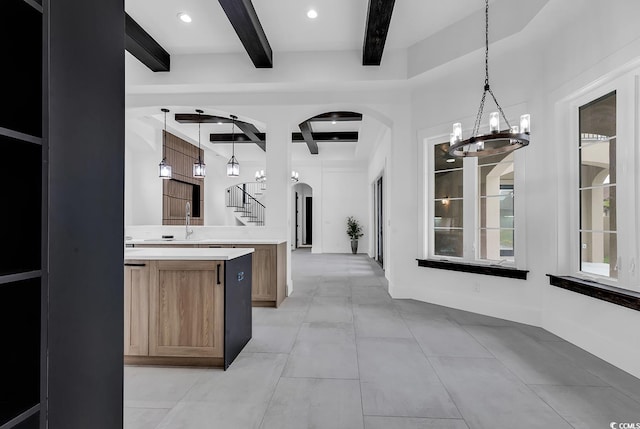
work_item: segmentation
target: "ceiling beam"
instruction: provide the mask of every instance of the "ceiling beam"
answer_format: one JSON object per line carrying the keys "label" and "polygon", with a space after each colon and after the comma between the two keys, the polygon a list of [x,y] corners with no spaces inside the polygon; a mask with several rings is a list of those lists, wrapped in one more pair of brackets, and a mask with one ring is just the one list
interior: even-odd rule
{"label": "ceiling beam", "polygon": [[[358,142],[358,131],[348,131],[346,132],[312,132],[312,137],[315,142]],[[210,133],[210,142],[218,144],[231,144],[232,142],[232,133]],[[233,139],[236,144],[247,143],[257,143],[250,137],[243,133],[234,133]],[[306,143],[302,133],[292,133],[292,143]],[[266,134],[258,132],[254,136],[266,145]]]}
{"label": "ceiling beam", "polygon": [[367,19],[363,49],[363,66],[379,66],[381,61],[394,6],[395,0],[369,0]]}
{"label": "ceiling beam", "polygon": [[273,68],[272,55],[272,50],[266,36],[255,10],[252,4],[251,0],[219,0],[219,2],[256,68]]}
{"label": "ceiling beam", "polygon": [[313,132],[311,127],[311,123],[309,121],[305,121],[301,123],[300,122],[299,127],[303,138],[306,143],[311,154],[318,154],[318,146],[316,142],[313,137]]}
{"label": "ceiling beam", "polygon": [[240,121],[236,121],[236,124],[252,142],[256,143],[263,151],[266,151],[266,147],[265,136],[261,140],[258,136],[259,130],[252,124]]}
{"label": "ceiling beam", "polygon": [[[183,114],[176,113],[175,118],[176,122],[183,123],[233,123],[232,119],[213,115]],[[253,124],[235,119],[235,123],[238,128],[244,132],[243,136],[244,136],[257,145],[264,151],[266,151],[266,144],[264,140],[264,133],[262,138],[258,138],[259,131]],[[231,144],[231,134],[228,134],[229,138],[226,140]],[[211,138],[216,135],[225,135],[223,134],[211,134]]]}
{"label": "ceiling beam", "polygon": [[362,114],[354,112],[342,111],[336,112],[329,112],[318,115],[308,119],[313,122],[327,122],[334,121],[338,122],[345,121],[362,121]]}
{"label": "ceiling beam", "polygon": [[155,72],[166,72],[170,71],[170,54],[145,31],[135,20],[125,13],[125,49],[151,70]]}
{"label": "ceiling beam", "polygon": [[[316,142],[358,142],[358,131],[347,131],[345,132],[311,132],[312,139]],[[292,142],[297,143],[306,142],[303,133],[292,133]]]}

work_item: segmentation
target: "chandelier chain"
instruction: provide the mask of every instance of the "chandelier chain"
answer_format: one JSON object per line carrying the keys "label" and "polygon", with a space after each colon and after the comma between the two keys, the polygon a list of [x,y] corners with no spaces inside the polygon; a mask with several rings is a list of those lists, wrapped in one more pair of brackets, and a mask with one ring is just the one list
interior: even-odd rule
{"label": "chandelier chain", "polygon": [[497,107],[502,117],[510,130],[511,126],[503,110],[490,87],[489,78],[489,0],[485,0],[485,76],[484,89],[479,108],[472,134],[474,136],[478,135],[481,121],[484,111],[484,107],[486,99],[486,93],[489,92]]}

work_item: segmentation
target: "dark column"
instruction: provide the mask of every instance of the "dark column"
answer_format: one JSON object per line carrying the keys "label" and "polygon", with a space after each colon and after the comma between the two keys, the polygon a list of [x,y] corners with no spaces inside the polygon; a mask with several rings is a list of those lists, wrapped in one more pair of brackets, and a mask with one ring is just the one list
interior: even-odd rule
{"label": "dark column", "polygon": [[123,330],[123,212],[124,177],[124,0],[44,0],[45,27],[48,31],[48,62],[45,66],[48,76],[49,203],[49,313],[48,420],[50,429],[122,428]]}

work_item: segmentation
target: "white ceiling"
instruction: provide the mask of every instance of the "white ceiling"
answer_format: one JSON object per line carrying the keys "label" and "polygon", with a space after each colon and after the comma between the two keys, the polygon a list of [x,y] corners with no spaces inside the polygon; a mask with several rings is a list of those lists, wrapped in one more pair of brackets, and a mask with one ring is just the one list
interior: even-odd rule
{"label": "white ceiling", "polygon": [[[363,44],[368,0],[253,0],[253,4],[275,55],[279,52],[309,51],[360,50]],[[126,11],[171,54],[245,52],[243,47],[217,0],[183,0],[179,2],[172,0],[125,0]],[[432,0],[397,0],[395,6],[385,49],[405,48],[433,34],[484,7],[483,0],[436,1]],[[190,24],[183,23],[176,17],[179,12],[189,13],[193,20]],[[306,13],[309,8],[315,8],[318,12],[318,18],[314,20],[307,18]]]}

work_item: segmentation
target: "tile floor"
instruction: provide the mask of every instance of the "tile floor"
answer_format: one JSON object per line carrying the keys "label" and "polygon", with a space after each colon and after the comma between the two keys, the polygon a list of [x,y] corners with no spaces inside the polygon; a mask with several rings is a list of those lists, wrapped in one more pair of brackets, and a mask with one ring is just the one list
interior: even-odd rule
{"label": "tile floor", "polygon": [[379,267],[364,255],[313,255],[307,251],[293,252],[293,274],[295,291],[279,309],[254,308],[253,338],[227,372],[216,369],[125,367],[125,429],[396,429],[450,429],[609,428],[611,422],[640,422],[640,381],[592,355],[542,329],[411,300],[392,300],[386,292],[386,282]]}

